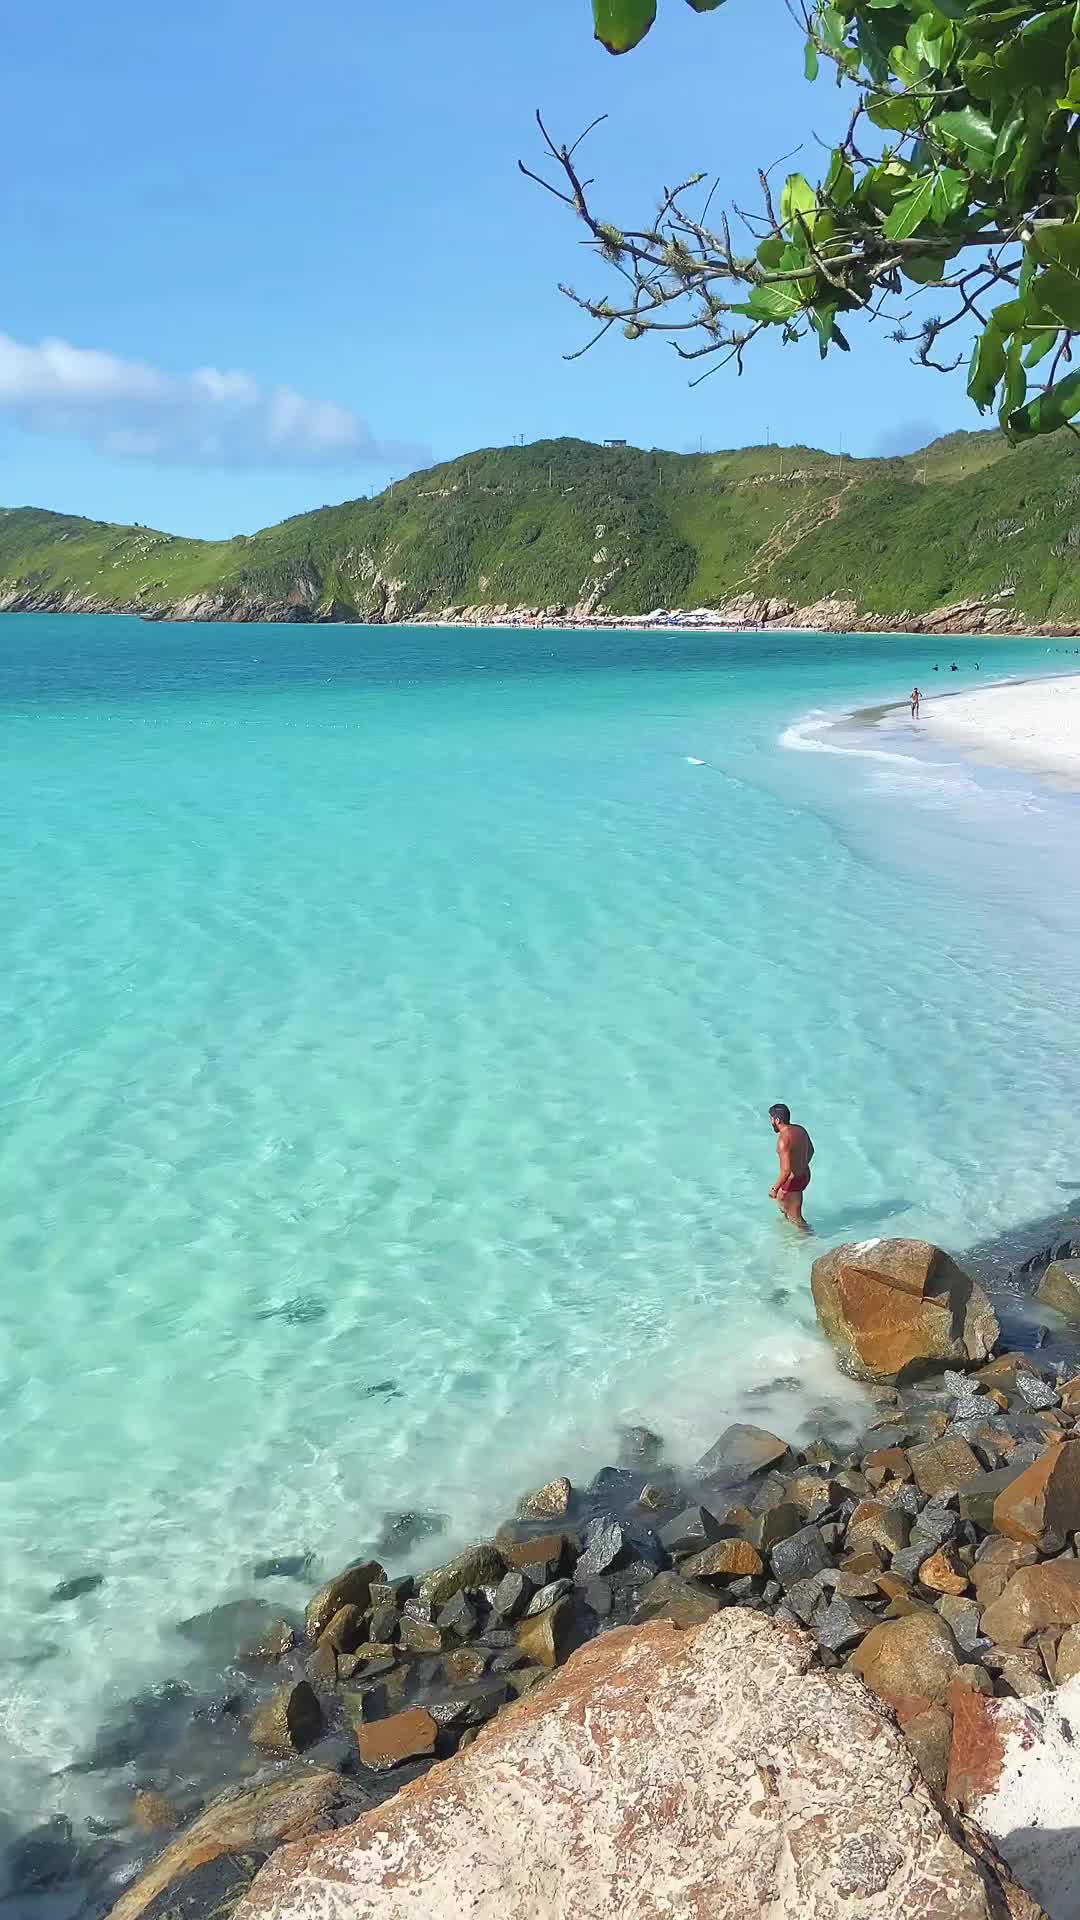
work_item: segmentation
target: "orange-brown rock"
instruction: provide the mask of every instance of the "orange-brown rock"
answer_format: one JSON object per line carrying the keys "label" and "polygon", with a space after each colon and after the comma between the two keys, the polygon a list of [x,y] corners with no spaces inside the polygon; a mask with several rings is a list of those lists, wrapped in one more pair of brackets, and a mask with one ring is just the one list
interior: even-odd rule
{"label": "orange-brown rock", "polygon": [[911,1527],[911,1517],[891,1504],[867,1501],[860,1504],[852,1514],[847,1529],[846,1544],[854,1553],[876,1546],[889,1556],[903,1548],[907,1543]]}
{"label": "orange-brown rock", "polygon": [[688,1580],[711,1580],[762,1575],[766,1569],[760,1551],[749,1541],[740,1539],[725,1539],[713,1543],[681,1564],[679,1570],[682,1577]]}
{"label": "orange-brown rock", "polygon": [[880,1450],[866,1457],[863,1463],[863,1470],[871,1488],[876,1489],[890,1482],[908,1483],[912,1478],[912,1469],[904,1448],[897,1446]]}
{"label": "orange-brown rock", "polygon": [[988,1358],[1000,1330],[983,1290],[942,1250],[928,1243],[908,1240],[873,1240],[832,1250],[814,1262],[812,1285],[819,1321],[836,1348],[842,1366],[857,1379],[884,1382],[908,1381],[942,1366],[972,1366]]}
{"label": "orange-brown rock", "polygon": [[610,1632],[586,1647],[542,1689],[498,1715],[470,1747],[352,1825],[275,1856],[263,1871],[235,1920],[299,1920],[321,1914],[346,1920],[460,1920],[464,1914],[498,1913],[500,1920],[623,1920],[665,1915],[671,1920],[737,1920],[763,1913],[780,1920],[986,1920],[1010,1910],[1000,1864],[973,1856],[960,1830],[947,1825],[897,1730],[850,1675],[822,1671],[806,1636],[744,1609],[728,1609],[698,1629],[682,1633],[666,1623]]}
{"label": "orange-brown rock", "polygon": [[331,1620],[344,1606],[353,1605],[363,1610],[368,1607],[372,1582],[385,1582],[386,1572],[379,1563],[371,1562],[348,1569],[326,1583],[313,1597],[306,1610],[305,1623],[309,1641],[316,1643]]}
{"label": "orange-brown rock", "polygon": [[423,1708],[409,1708],[386,1719],[362,1723],[356,1730],[358,1748],[362,1762],[376,1771],[387,1771],[407,1760],[433,1756],[438,1732],[436,1722]]}
{"label": "orange-brown rock", "polygon": [[180,1813],[165,1794],[156,1791],[141,1789],[135,1792],[132,1803],[132,1820],[135,1827],[144,1832],[159,1832],[175,1830],[181,1823]]}
{"label": "orange-brown rock", "polygon": [[916,1485],[930,1498],[955,1489],[980,1476],[984,1471],[979,1460],[968,1443],[959,1434],[951,1433],[944,1437],[910,1448],[909,1457]]}
{"label": "orange-brown rock", "polygon": [[255,1786],[227,1793],[209,1807],[158,1856],[137,1883],[121,1895],[109,1920],[138,1920],[149,1910],[161,1914],[167,1909],[162,1897],[170,1893],[179,1912],[183,1908],[184,1885],[194,1873],[207,1875],[216,1863],[234,1859],[244,1863],[246,1876],[249,1880],[258,1860],[286,1840],[300,1840],[346,1800],[348,1789],[337,1774],[305,1768],[279,1774]]}
{"label": "orange-brown rock", "polygon": [[319,1637],[319,1646],[330,1646],[337,1654],[354,1652],[363,1639],[366,1616],[363,1610],[354,1604],[347,1604],[336,1611]]}
{"label": "orange-brown rock", "polygon": [[500,1535],[497,1542],[498,1549],[509,1568],[524,1571],[551,1561],[561,1562],[567,1550],[567,1535],[560,1531],[545,1534],[526,1539],[516,1539],[507,1535]]}
{"label": "orange-brown rock", "polygon": [[919,1583],[930,1590],[945,1595],[962,1595],[968,1590],[970,1576],[968,1570],[959,1559],[955,1549],[946,1545],[921,1564],[918,1570]]}
{"label": "orange-brown rock", "polygon": [[1051,1445],[1041,1457],[1012,1480],[995,1501],[993,1512],[995,1530],[1010,1539],[1035,1546],[1044,1552],[1059,1551],[1069,1534],[1080,1527],[1080,1440],[1068,1439]]}
{"label": "orange-brown rock", "polygon": [[1046,1562],[1021,1568],[1011,1578],[998,1599],[984,1611],[981,1630],[1003,1648],[1021,1647],[1031,1636],[1053,1627],[1066,1628],[1080,1623],[1080,1560]]}
{"label": "orange-brown rock", "polygon": [[952,1687],[949,1695],[953,1725],[946,1791],[947,1800],[965,1811],[996,1788],[1004,1764],[1005,1746],[1000,1718],[995,1714],[994,1702],[975,1689]]}
{"label": "orange-brown rock", "polygon": [[564,1518],[568,1512],[573,1496],[572,1484],[567,1477],[561,1476],[524,1495],[519,1503],[518,1518],[536,1520]]}
{"label": "orange-brown rock", "polygon": [[959,1662],[957,1645],[949,1627],[936,1613],[929,1609],[886,1622],[870,1631],[851,1656],[849,1664],[876,1694],[890,1704],[906,1697],[925,1696],[933,1705],[942,1704]]}

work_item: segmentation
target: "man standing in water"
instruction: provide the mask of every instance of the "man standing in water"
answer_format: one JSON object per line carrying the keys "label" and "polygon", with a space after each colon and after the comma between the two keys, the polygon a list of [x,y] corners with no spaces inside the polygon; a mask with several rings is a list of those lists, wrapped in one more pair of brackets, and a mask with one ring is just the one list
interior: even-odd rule
{"label": "man standing in water", "polygon": [[770,1192],[770,1198],[777,1200],[786,1218],[800,1231],[806,1232],[810,1230],[803,1216],[802,1197],[810,1183],[810,1164],[816,1151],[806,1128],[792,1123],[790,1109],[786,1104],[778,1103],[769,1108],[769,1116],[777,1141],[777,1148],[780,1165],[780,1177]]}
{"label": "man standing in water", "polygon": [[913,719],[917,720],[919,716],[921,701],[921,692],[917,685],[913,689],[910,697],[911,705],[911,715]]}

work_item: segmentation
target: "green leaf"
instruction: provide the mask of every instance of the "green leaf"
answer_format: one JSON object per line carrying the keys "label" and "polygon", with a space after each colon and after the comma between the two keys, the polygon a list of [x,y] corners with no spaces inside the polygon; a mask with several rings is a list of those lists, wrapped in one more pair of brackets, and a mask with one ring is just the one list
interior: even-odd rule
{"label": "green leaf", "polygon": [[1010,412],[1006,424],[1011,435],[1019,439],[1056,431],[1080,411],[1080,368],[1056,383],[1031,403]]}
{"label": "green leaf", "polygon": [[1059,338],[1059,330],[1050,325],[1041,330],[1041,331],[1024,356],[1025,367],[1030,370],[1037,366],[1054,348]]}
{"label": "green leaf", "polygon": [[829,170],[824,183],[824,195],[837,206],[842,207],[849,204],[854,194],[854,173],[850,164],[839,150],[834,150]]}
{"label": "green leaf", "polygon": [[657,0],[593,0],[593,11],[596,37],[612,54],[622,54],[637,46],[650,30],[656,18]]}
{"label": "green leaf", "polygon": [[1007,356],[1005,338],[991,320],[977,340],[970,365],[967,392],[980,411],[984,412],[992,404],[997,387],[1005,373]]}
{"label": "green leaf", "polygon": [[965,175],[957,169],[945,168],[938,173],[934,185],[931,212],[932,218],[940,224],[959,211],[968,198],[968,183]]}
{"label": "green leaf", "polygon": [[801,283],[793,282],[779,285],[757,286],[751,292],[749,306],[757,318],[774,322],[786,322],[804,310],[808,302],[799,288]]}
{"label": "green leaf", "polygon": [[1034,290],[1041,307],[1065,327],[1080,332],[1080,273],[1065,267],[1053,266],[1041,273],[1036,280]]}
{"label": "green leaf", "polygon": [[785,242],[780,234],[770,234],[762,241],[757,250],[757,259],[762,266],[774,270],[779,268],[785,249]]}
{"label": "green leaf", "polygon": [[796,173],[788,177],[781,198],[781,221],[784,226],[790,226],[799,213],[804,216],[811,231],[814,216],[817,210],[817,197],[814,189],[803,175]]}
{"label": "green leaf", "polygon": [[807,38],[805,46],[804,66],[805,78],[810,82],[816,81],[819,73],[820,63],[816,45],[812,38]]}
{"label": "green leaf", "polygon": [[827,46],[836,52],[843,46],[847,31],[847,23],[836,7],[831,5],[824,8],[820,16],[820,29]]}
{"label": "green leaf", "polygon": [[996,136],[989,118],[974,107],[969,106],[959,110],[941,114],[932,122],[933,130],[942,138],[966,148],[975,167],[982,172],[988,172],[992,166],[996,141]]}
{"label": "green leaf", "polygon": [[903,240],[914,234],[924,221],[930,218],[937,177],[929,173],[910,191],[899,196],[883,227],[884,236],[890,240]]}
{"label": "green leaf", "polygon": [[925,285],[940,283],[948,270],[948,260],[944,253],[935,255],[906,256],[901,266],[904,275],[918,284]]}

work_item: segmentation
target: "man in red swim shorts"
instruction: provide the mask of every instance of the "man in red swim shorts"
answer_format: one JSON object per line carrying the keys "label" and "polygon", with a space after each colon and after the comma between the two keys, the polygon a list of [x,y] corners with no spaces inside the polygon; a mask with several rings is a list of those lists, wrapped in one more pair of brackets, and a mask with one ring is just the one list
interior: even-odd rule
{"label": "man in red swim shorts", "polygon": [[803,1196],[810,1183],[810,1164],[816,1151],[806,1128],[792,1123],[789,1106],[778,1102],[769,1108],[769,1116],[777,1141],[777,1148],[780,1165],[780,1177],[770,1192],[770,1198],[777,1200],[786,1218],[801,1232],[810,1232],[803,1215]]}

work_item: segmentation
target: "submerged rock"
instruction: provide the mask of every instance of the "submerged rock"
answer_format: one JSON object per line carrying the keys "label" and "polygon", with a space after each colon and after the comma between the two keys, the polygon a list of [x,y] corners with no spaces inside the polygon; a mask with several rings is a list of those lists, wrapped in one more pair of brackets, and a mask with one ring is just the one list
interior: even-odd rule
{"label": "submerged rock", "polygon": [[503,1920],[554,1920],[555,1915],[621,1920],[630,1912],[731,1920],[766,1911],[773,1920],[839,1920],[880,1914],[892,1920],[988,1920],[1007,1911],[1006,1876],[990,1855],[978,1860],[923,1786],[901,1735],[854,1679],[818,1669],[805,1636],[735,1609],[685,1633],[664,1622],[613,1632],[584,1649],[542,1689],[499,1716],[463,1753],[345,1831],[310,1839],[271,1860],[246,1899],[237,1920],[304,1920],[319,1912],[365,1920],[458,1920],[464,1913],[498,1912]]}
{"label": "submerged rock", "polygon": [[61,1603],[74,1600],[98,1590],[104,1584],[105,1576],[98,1571],[75,1576],[60,1583],[49,1594],[50,1603]]}
{"label": "submerged rock", "polygon": [[734,1483],[750,1478],[785,1459],[789,1452],[788,1443],[775,1434],[752,1425],[737,1423],[729,1427],[697,1462],[698,1474]]}
{"label": "submerged rock", "polygon": [[812,1284],[818,1319],[836,1349],[842,1366],[856,1379],[885,1383],[909,1381],[943,1366],[975,1366],[988,1359],[999,1336],[998,1324],[983,1289],[939,1248],[923,1241],[878,1239],[833,1249],[814,1262]]}
{"label": "submerged rock", "polygon": [[335,1774],[305,1767],[221,1796],[155,1859],[144,1875],[118,1901],[109,1920],[137,1920],[171,1911],[209,1914],[230,1909],[219,1905],[227,1891],[233,1895],[251,1880],[260,1865],[282,1841],[299,1839],[322,1825],[353,1816],[365,1805],[365,1797]]}

